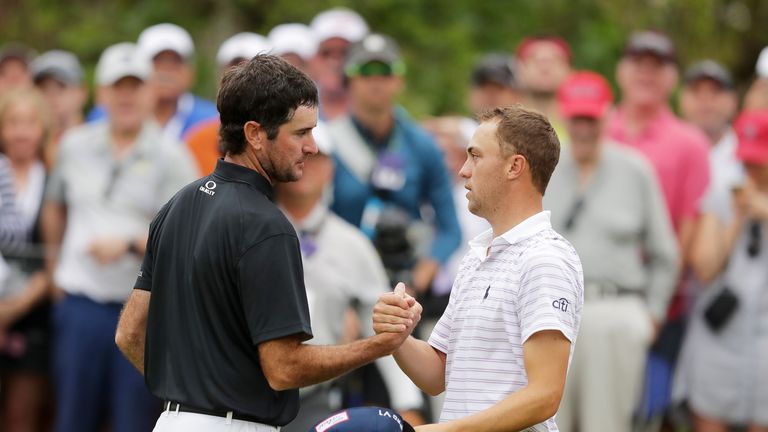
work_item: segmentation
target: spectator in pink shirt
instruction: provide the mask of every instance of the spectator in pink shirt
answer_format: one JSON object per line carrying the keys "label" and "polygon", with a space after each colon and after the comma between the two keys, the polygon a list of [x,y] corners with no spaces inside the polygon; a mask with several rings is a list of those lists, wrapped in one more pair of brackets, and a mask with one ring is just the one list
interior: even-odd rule
{"label": "spectator in pink shirt", "polygon": [[709,180],[708,147],[707,139],[700,131],[678,119],[672,112],[669,105],[669,99],[678,81],[677,59],[673,43],[664,35],[652,32],[640,32],[632,35],[617,68],[617,80],[621,89],[622,99],[608,127],[608,134],[612,139],[635,148],[647,157],[655,169],[661,185],[671,220],[679,241],[683,258],[687,258],[687,253],[695,228],[700,202],[707,188]]}
{"label": "spectator in pink shirt", "polygon": [[[647,157],[656,172],[679,246],[681,260],[684,270],[689,262],[691,245],[697,230],[700,203],[708,187],[709,179],[708,141],[702,132],[678,119],[670,109],[669,99],[678,81],[677,55],[671,40],[663,34],[645,31],[632,34],[617,67],[617,80],[623,97],[608,125],[608,137],[635,149]],[[689,302],[685,283],[680,282],[667,312],[667,320],[657,335],[646,366],[646,382],[638,419],[651,424],[663,416],[670,404],[672,376],[684,333],[684,324]],[[684,271],[681,282],[688,280]]]}

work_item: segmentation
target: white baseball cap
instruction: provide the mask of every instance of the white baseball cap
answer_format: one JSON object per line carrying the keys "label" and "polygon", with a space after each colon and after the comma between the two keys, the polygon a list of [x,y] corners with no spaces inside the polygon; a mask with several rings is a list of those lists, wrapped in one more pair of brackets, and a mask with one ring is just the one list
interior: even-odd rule
{"label": "white baseball cap", "polygon": [[269,40],[265,37],[255,33],[247,32],[243,32],[230,37],[221,44],[216,57],[218,65],[222,67],[228,66],[230,63],[239,58],[250,59],[259,54],[263,54],[271,52],[272,46]]}
{"label": "white baseball cap", "polygon": [[95,76],[97,84],[101,86],[111,86],[121,79],[127,77],[135,77],[145,82],[150,76],[152,71],[152,66],[151,62],[138,48],[136,44],[128,42],[113,45],[107,48],[102,54],[96,67]]}
{"label": "white baseball cap", "polygon": [[756,67],[756,72],[759,77],[764,78],[768,78],[768,47],[765,47],[761,52],[757,60]]}
{"label": "white baseball cap", "polygon": [[363,18],[355,12],[346,8],[333,8],[320,13],[314,17],[310,25],[311,29],[315,32],[316,40],[320,43],[332,38],[341,38],[353,43],[360,41],[369,33],[369,27]]}
{"label": "white baseball cap", "polygon": [[329,156],[333,154],[335,146],[334,147],[333,139],[325,122],[319,120],[317,124],[313,131],[312,131],[319,153]]}
{"label": "white baseball cap", "polygon": [[191,36],[186,30],[174,24],[168,23],[162,23],[147,28],[140,33],[137,43],[144,55],[151,59],[164,51],[172,51],[177,53],[185,60],[190,58],[194,53],[194,44]]}
{"label": "white baseball cap", "polygon": [[317,50],[318,41],[314,33],[310,27],[303,24],[295,23],[288,23],[279,25],[273,28],[268,35],[269,40],[274,47],[273,52],[276,55],[283,55],[293,53],[306,60],[314,56]]}

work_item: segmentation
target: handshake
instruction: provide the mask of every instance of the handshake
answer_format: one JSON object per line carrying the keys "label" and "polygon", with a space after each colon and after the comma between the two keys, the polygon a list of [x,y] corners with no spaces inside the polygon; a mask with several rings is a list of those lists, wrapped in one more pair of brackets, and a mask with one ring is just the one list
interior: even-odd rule
{"label": "handshake", "polygon": [[413,297],[406,293],[405,283],[399,282],[393,292],[382,295],[374,307],[372,319],[375,336],[382,343],[382,348],[390,354],[397,350],[406,340],[421,319],[422,307]]}

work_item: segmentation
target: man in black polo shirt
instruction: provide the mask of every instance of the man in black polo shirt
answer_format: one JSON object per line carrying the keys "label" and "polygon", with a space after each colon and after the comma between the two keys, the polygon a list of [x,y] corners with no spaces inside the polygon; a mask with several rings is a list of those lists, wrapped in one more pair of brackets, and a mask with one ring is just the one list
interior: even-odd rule
{"label": "man in black polo shirt", "polygon": [[[166,204],[151,225],[146,255],[133,292],[124,309],[115,339],[122,352],[141,371],[146,371],[146,382],[153,394],[166,401],[164,411],[157,423],[156,431],[208,431],[225,430],[273,431],[293,420],[298,410],[298,388],[328,380],[394,351],[403,341],[406,334],[381,335],[341,346],[315,346],[302,343],[312,337],[298,239],[292,226],[272,201],[272,184],[296,180],[302,176],[305,158],[318,152],[311,132],[317,121],[317,88],[309,78],[277,56],[260,55],[229,70],[223,78],[217,102],[221,118],[220,139],[226,157],[219,161],[213,174],[188,185]],[[409,316],[409,301],[403,298],[403,316]]]}

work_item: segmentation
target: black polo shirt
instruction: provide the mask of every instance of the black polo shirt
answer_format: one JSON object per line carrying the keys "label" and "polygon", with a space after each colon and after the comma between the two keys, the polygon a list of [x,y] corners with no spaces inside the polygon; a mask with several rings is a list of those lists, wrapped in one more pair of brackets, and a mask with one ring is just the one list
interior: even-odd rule
{"label": "black polo shirt", "polygon": [[298,390],[275,391],[270,388],[261,368],[257,347],[259,343],[299,333],[305,340],[312,337],[298,238],[290,223],[272,201],[273,190],[267,180],[255,171],[220,159],[214,173],[185,187],[162,208],[151,224],[146,253],[135,288],[151,291],[145,354],[146,383],[155,396],[195,408],[225,413],[230,410],[265,424],[284,425],[294,419],[298,411]]}

